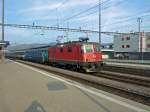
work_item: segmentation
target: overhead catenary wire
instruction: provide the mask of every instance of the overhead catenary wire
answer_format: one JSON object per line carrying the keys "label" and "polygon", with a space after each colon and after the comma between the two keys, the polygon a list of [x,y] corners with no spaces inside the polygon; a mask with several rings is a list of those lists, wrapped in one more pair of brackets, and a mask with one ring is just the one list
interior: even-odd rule
{"label": "overhead catenary wire", "polygon": [[[98,12],[98,10],[92,12],[89,12],[90,10],[95,9],[101,4],[97,4],[90,8],[80,12],[68,18],[64,19],[64,21],[67,21],[72,19],[77,19],[77,18],[85,17],[94,14]],[[116,3],[117,3],[111,6],[104,7],[102,8],[102,11],[105,10],[113,6],[117,6],[117,5],[120,5],[121,3],[126,2],[127,0],[125,1],[125,0],[122,0],[119,2]],[[108,0],[101,3],[102,6],[104,6],[104,4],[105,4],[111,1],[111,0]],[[89,13],[88,13],[89,12]],[[81,16],[80,16],[81,15]]]}
{"label": "overhead catenary wire", "polygon": [[[125,20],[113,23],[102,26],[103,27],[109,26],[109,27],[113,25],[117,25],[119,23],[132,21],[136,19],[137,19],[137,17],[133,17],[135,18],[132,18]],[[149,15],[141,16],[139,17],[143,17],[150,16],[150,13]]]}
{"label": "overhead catenary wire", "polygon": [[[109,7],[102,8],[103,12],[106,8],[107,9],[113,6],[117,6],[127,1],[127,0],[126,1],[122,0],[122,1],[116,3]],[[97,13],[95,12],[99,12],[97,10],[94,12],[90,12],[90,13],[86,15],[80,16],[77,18],[81,17],[79,18],[89,17],[87,16]],[[71,18],[74,19],[76,18]],[[85,21],[84,20],[84,22],[85,22]]]}
{"label": "overhead catenary wire", "polygon": [[[90,12],[90,13],[88,13],[88,14],[84,15],[86,13],[95,8],[98,7],[99,4],[98,5],[95,5],[92,7],[86,10],[79,12],[79,13],[68,18],[64,21],[71,20],[71,19],[75,19],[80,17],[81,18],[81,17],[85,17],[93,14],[96,13],[98,11]],[[110,24],[103,25],[102,27],[106,27],[106,26],[115,25],[115,24],[121,23],[121,22],[127,22],[127,21],[130,21],[137,18],[137,17],[133,17],[133,18],[131,18],[132,16],[126,18],[122,18],[126,20],[121,20],[116,22],[118,22],[110,23]],[[117,4],[114,4],[116,6],[117,5],[117,6],[126,1],[123,0],[117,3]],[[107,7],[103,8],[103,11],[104,9],[110,8],[107,6]],[[142,12],[141,12],[136,13],[136,15],[134,15],[135,16]],[[145,15],[141,17],[145,17]],[[105,1],[105,2],[108,2],[108,1]],[[148,12],[149,10],[147,11]],[[146,13],[146,12],[143,12]],[[79,15],[82,15],[82,16]],[[110,0],[109,0],[110,1]],[[146,15],[147,16],[147,15]],[[128,19],[129,18],[129,19]]]}
{"label": "overhead catenary wire", "polygon": [[[59,3],[61,4],[56,7],[56,11],[57,23],[57,27],[59,27],[59,20],[58,13],[58,9],[62,7],[67,3],[69,2],[69,0],[65,0],[61,3]],[[55,25],[54,24],[54,26],[55,26]]]}
{"label": "overhead catenary wire", "polygon": [[[37,26],[27,25],[13,24],[5,24],[6,27],[11,27],[23,29],[38,29],[47,30],[60,31],[67,32],[65,31],[73,32],[88,33],[98,34],[100,32],[98,31],[88,30],[84,30],[71,28],[67,29],[69,28],[60,28],[56,27],[44,26]],[[112,32],[107,32],[109,31],[105,32],[101,32],[102,34],[111,35],[115,35],[113,34],[117,35],[124,34],[128,34],[126,33]],[[136,32],[134,33],[132,33],[130,34],[137,35]],[[0,23],[0,26],[2,26],[2,23]]]}
{"label": "overhead catenary wire", "polygon": [[[110,28],[110,26],[115,24],[116,25],[118,23],[126,22],[131,21],[135,19],[140,16],[141,17],[145,17],[149,16],[150,18],[149,14],[150,16],[150,9],[147,10],[143,12],[144,11],[141,11],[131,16],[129,16],[122,18],[122,19],[113,23],[107,24],[102,26],[102,27],[109,26]],[[149,13],[144,15],[143,14],[143,13]],[[90,13],[93,14],[95,13]],[[120,17],[118,18],[120,19]]]}
{"label": "overhead catenary wire", "polygon": [[[110,30],[111,28],[112,32],[114,28],[115,30],[118,29],[123,28],[124,29],[129,28],[127,29],[135,27],[137,25],[135,24],[129,24],[127,25],[123,25],[115,27],[109,27],[108,29]],[[98,29],[98,25],[97,27],[92,27],[87,29],[94,30]],[[134,29],[132,29],[132,30],[133,30]]]}
{"label": "overhead catenary wire", "polygon": [[[77,17],[80,18],[87,17],[96,13],[98,13],[97,9],[96,11],[88,13],[88,14],[81,16]],[[102,10],[104,10],[108,8],[109,7],[105,8],[102,8]],[[73,19],[75,19],[74,17]]]}
{"label": "overhead catenary wire", "polygon": [[[108,24],[101,26],[103,27],[110,26],[115,24],[115,25],[119,23],[131,21],[135,19],[140,16],[141,17],[145,17],[150,16],[150,14],[140,15],[138,14],[141,12],[136,13],[134,16],[130,16],[122,19],[113,23]],[[148,12],[148,14],[150,10],[148,10],[145,12],[144,13]]]}
{"label": "overhead catenary wire", "polygon": [[[65,21],[68,21],[72,19],[81,18],[81,17],[85,17],[91,15],[99,11],[90,12],[90,13],[88,13],[90,11],[93,9],[97,8],[99,5],[103,5],[110,2],[111,0],[107,0],[103,2],[101,4],[98,3],[98,4],[95,5],[70,17],[69,17],[65,19],[61,23],[64,23]],[[125,2],[124,0],[121,0],[121,1],[116,3],[116,4],[113,5],[114,6],[120,5],[121,3]],[[108,7],[108,6],[104,8],[102,8],[102,10],[108,9],[109,7],[112,7],[110,6]],[[88,14],[86,14],[87,12]],[[86,15],[84,15],[85,13]],[[80,16],[81,14],[82,16]],[[127,1],[127,0],[126,0]]]}
{"label": "overhead catenary wire", "polygon": [[57,10],[58,9],[62,7],[67,3],[69,2],[69,0],[65,0],[61,3],[59,4],[61,5],[57,6]]}
{"label": "overhead catenary wire", "polygon": [[107,0],[105,1],[100,4],[99,3],[89,8],[78,13],[74,15],[63,20],[61,23],[63,23],[72,19],[73,18],[88,12],[93,9],[97,8],[99,5],[103,5],[109,2],[110,1],[112,0]]}
{"label": "overhead catenary wire", "polygon": [[100,4],[99,3],[87,9],[76,14],[72,16],[65,19],[63,20],[66,21],[67,21],[78,16],[88,12],[89,11],[98,7],[99,5],[103,5],[108,2],[112,0],[108,0],[106,1],[105,1]]}
{"label": "overhead catenary wire", "polygon": [[[133,21],[137,19],[137,17],[142,17],[143,19],[144,17],[150,17],[150,13],[148,12],[150,10],[144,11],[143,13],[149,13],[144,15],[142,14],[143,16],[140,15],[137,15],[143,12],[139,12],[135,14],[134,16],[130,16],[126,18],[123,18],[124,19],[113,23],[107,24],[102,26],[104,28],[104,27],[109,26],[109,27],[112,27],[113,26],[113,28],[118,28],[118,27],[114,27],[114,24],[116,26],[116,25],[119,25],[120,23],[125,23],[125,22]],[[94,29],[97,29],[98,26],[96,27]],[[122,25],[120,26],[119,27],[122,27]],[[134,16],[135,16],[135,17]],[[127,26],[127,25],[126,25]],[[92,29],[93,29],[93,28]]]}

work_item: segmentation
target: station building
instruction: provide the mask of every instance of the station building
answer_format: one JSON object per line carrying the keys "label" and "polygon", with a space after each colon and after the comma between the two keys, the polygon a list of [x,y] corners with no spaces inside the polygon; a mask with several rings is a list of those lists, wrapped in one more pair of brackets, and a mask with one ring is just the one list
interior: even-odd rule
{"label": "station building", "polygon": [[124,58],[131,59],[136,59],[138,60],[142,59],[149,60],[150,58],[150,34],[149,32],[145,33],[141,32],[139,37],[139,33],[133,33],[118,35],[114,35],[114,56],[118,58],[121,58],[126,59]]}
{"label": "station building", "polygon": [[114,57],[114,53],[113,46],[115,44],[111,43],[103,43],[101,46],[101,50],[103,59],[112,59]]}

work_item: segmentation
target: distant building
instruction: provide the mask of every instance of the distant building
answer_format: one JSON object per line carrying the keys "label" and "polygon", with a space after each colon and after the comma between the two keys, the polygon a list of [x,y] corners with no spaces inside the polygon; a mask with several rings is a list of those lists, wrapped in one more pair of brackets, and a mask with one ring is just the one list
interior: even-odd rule
{"label": "distant building", "polygon": [[101,47],[102,55],[103,59],[110,59],[114,57],[114,52],[113,48],[114,44],[112,43],[105,43],[101,45]]}
{"label": "distant building", "polygon": [[3,47],[8,47],[10,45],[9,41],[0,41],[0,47],[5,46]]}
{"label": "distant building", "polygon": [[0,41],[0,60],[2,58],[3,52],[7,52],[5,51],[7,50],[3,49],[4,46],[4,48],[8,47],[10,45],[9,41]]}
{"label": "distant building", "polygon": [[113,49],[114,45],[113,43],[103,43],[101,46],[102,49]]}
{"label": "distant building", "polygon": [[114,38],[114,47],[115,57],[123,58],[132,59],[150,59],[150,33],[141,33],[141,34],[140,38],[138,33],[133,33],[135,34],[129,34],[119,35],[115,35]]}

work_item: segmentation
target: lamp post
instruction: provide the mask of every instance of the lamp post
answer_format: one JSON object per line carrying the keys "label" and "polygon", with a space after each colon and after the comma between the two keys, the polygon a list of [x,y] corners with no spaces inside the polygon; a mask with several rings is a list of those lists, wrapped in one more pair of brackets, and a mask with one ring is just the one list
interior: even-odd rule
{"label": "lamp post", "polygon": [[[2,42],[4,42],[4,7],[5,3],[4,5],[4,0],[2,0]],[[3,62],[5,57],[4,54],[4,46],[3,43],[1,47],[3,48],[1,49],[2,53],[1,51],[2,56],[1,57]]]}
{"label": "lamp post", "polygon": [[143,37],[142,39],[143,36],[141,34],[141,27],[142,19],[140,17],[137,19],[138,23],[138,27],[139,35],[139,39],[140,43],[139,41],[140,45],[140,51],[142,63],[143,63]]}
{"label": "lamp post", "polygon": [[4,41],[4,0],[2,0],[2,41]]}

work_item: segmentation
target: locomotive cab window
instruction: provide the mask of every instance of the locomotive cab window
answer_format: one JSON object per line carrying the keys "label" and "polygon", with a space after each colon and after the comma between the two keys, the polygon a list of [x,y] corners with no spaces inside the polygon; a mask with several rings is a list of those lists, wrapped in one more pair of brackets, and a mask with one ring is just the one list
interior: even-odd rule
{"label": "locomotive cab window", "polygon": [[96,46],[95,48],[95,52],[100,52],[100,46]]}
{"label": "locomotive cab window", "polygon": [[93,52],[94,48],[93,50],[93,45],[85,45],[85,51],[86,53],[90,53]]}

